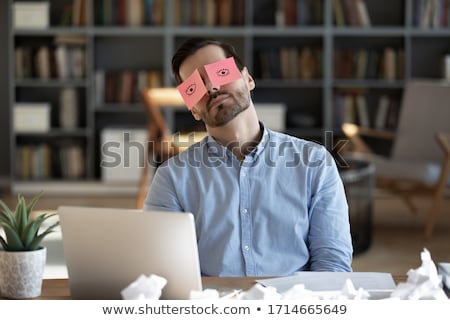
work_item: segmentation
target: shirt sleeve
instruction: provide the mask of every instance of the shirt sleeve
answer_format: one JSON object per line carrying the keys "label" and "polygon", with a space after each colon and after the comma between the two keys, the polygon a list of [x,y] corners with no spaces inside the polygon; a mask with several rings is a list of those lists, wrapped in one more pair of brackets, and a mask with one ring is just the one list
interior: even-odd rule
{"label": "shirt sleeve", "polygon": [[336,163],[330,153],[323,148],[325,154],[324,161],[317,167],[311,183],[312,190],[311,201],[309,210],[310,220],[310,227],[308,241],[310,252],[310,267],[311,271],[353,271],[351,266],[352,260],[353,250],[350,230],[348,205],[342,180],[337,169]]}
{"label": "shirt sleeve", "polygon": [[166,166],[164,167],[160,167],[157,169],[150,185],[148,193],[144,203],[144,211],[156,210],[169,211],[184,211],[181,207],[177,198],[175,186],[170,169],[170,168]]}

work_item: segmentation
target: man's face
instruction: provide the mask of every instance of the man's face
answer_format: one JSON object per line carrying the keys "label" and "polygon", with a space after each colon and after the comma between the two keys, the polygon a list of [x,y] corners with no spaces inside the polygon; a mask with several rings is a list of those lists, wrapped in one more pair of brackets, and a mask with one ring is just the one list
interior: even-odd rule
{"label": "man's face", "polygon": [[233,119],[240,113],[248,108],[250,104],[250,92],[254,87],[254,83],[246,68],[241,71],[241,77],[237,80],[221,86],[213,86],[206,72],[204,66],[227,58],[221,47],[214,45],[209,45],[200,49],[192,55],[187,58],[180,66],[180,76],[183,81],[193,74],[194,71],[198,70],[208,92],[192,107],[191,111],[195,119],[204,121],[207,126],[212,127],[218,127],[226,124]]}

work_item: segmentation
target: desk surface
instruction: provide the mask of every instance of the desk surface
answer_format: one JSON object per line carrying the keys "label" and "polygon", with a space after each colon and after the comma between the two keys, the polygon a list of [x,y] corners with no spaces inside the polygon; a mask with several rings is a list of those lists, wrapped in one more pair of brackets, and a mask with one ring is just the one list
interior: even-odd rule
{"label": "desk surface", "polygon": [[[204,287],[212,287],[235,288],[239,288],[244,290],[248,290],[256,283],[255,280],[257,279],[261,279],[261,277],[203,277],[202,282]],[[39,299],[59,299],[57,300],[71,299],[70,295],[69,284],[68,279],[44,279],[42,287],[42,293]],[[406,276],[393,276],[395,282],[397,283],[406,281]]]}

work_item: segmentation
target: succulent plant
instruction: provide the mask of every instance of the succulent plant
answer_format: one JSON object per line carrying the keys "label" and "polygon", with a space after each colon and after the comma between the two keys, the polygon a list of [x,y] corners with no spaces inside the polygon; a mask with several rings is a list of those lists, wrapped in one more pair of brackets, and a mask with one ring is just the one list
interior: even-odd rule
{"label": "succulent plant", "polygon": [[41,246],[41,241],[59,225],[59,221],[47,227],[43,232],[39,233],[42,223],[56,214],[50,214],[46,213],[35,217],[31,216],[32,209],[43,194],[42,191],[27,204],[25,198],[19,194],[17,204],[14,212],[0,199],[0,225],[3,229],[5,237],[0,235],[0,242],[5,251],[29,251],[38,250]]}

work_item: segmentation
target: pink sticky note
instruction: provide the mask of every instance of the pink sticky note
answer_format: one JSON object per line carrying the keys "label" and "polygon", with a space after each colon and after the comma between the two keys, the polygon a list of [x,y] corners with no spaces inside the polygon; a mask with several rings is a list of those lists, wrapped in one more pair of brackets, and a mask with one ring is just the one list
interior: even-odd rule
{"label": "pink sticky note", "polygon": [[187,78],[187,79],[180,84],[177,88],[181,95],[186,105],[189,110],[198,103],[201,99],[206,93],[207,91],[203,81],[197,69]]}
{"label": "pink sticky note", "polygon": [[237,66],[233,57],[231,57],[226,59],[215,62],[204,66],[207,73],[210,81],[213,86],[218,86],[230,83],[237,80],[241,78],[241,74]]}

